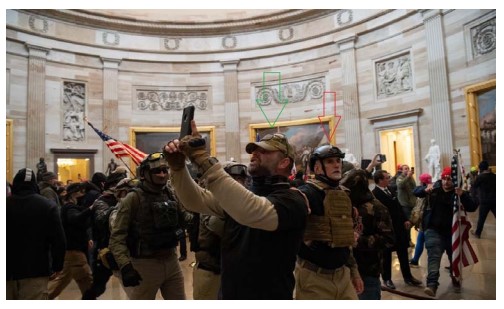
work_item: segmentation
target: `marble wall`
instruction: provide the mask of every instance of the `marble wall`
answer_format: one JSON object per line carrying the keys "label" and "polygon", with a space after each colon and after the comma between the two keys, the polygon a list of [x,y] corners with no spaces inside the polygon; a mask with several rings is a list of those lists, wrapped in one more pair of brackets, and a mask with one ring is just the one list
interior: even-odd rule
{"label": "marble wall", "polygon": [[[50,170],[54,169],[51,148],[97,149],[94,171],[105,170],[111,154],[96,134],[87,127],[84,137],[65,140],[63,133],[65,85],[72,84],[82,85],[85,90],[85,115],[94,125],[121,141],[130,142],[130,127],[179,127],[183,104],[197,103],[195,119],[199,125],[215,126],[217,158],[222,159],[236,158],[246,162],[249,157],[243,150],[249,139],[249,125],[266,122],[264,113],[271,119],[280,111],[279,97],[289,100],[277,121],[284,121],[316,118],[323,113],[322,92],[335,92],[337,114],[343,117],[335,135],[336,144],[353,152],[357,158],[369,158],[380,150],[377,132],[381,129],[414,124],[416,166],[427,169],[421,159],[428,150],[431,138],[436,138],[444,150],[443,165],[449,164],[449,149],[460,148],[465,162],[470,162],[464,87],[496,77],[495,36],[495,10],[327,10],[315,18],[289,24],[275,25],[259,30],[202,36],[170,37],[129,32],[127,28],[117,28],[113,20],[107,20],[109,28],[92,27],[61,20],[58,12],[7,10],[6,54],[7,94],[6,117],[13,120],[13,171],[26,166],[34,168],[39,156],[44,156]],[[259,108],[255,99],[263,97],[265,103]],[[279,75],[284,88],[277,89]],[[326,113],[332,113],[332,108],[326,107]]]}

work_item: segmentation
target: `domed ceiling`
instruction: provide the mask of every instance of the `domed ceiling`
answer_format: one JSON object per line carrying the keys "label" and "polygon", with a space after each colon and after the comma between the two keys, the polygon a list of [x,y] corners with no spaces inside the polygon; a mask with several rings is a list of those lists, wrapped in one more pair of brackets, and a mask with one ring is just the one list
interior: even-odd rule
{"label": "domed ceiling", "polygon": [[283,26],[319,18],[328,14],[334,13],[335,10],[276,10],[272,9],[260,10],[255,9],[251,10],[236,9],[220,10],[203,10],[199,9],[191,10],[184,9],[176,10],[163,9],[157,10],[112,10],[108,9],[92,10],[23,10],[36,14],[65,21],[70,23],[97,28],[150,35],[175,35],[194,36],[226,34],[255,31]]}

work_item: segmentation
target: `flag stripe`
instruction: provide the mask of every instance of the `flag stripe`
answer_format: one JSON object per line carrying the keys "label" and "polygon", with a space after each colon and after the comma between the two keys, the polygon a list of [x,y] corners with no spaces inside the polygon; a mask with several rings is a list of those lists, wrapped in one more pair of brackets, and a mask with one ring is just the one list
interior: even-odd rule
{"label": "flag stripe", "polygon": [[[474,264],[478,262],[478,259],[469,241],[469,231],[471,227],[471,223],[466,219],[466,213],[458,195],[454,194],[453,203],[452,235],[452,267],[453,277],[460,278],[462,268]],[[465,175],[463,168],[463,164],[460,161],[459,154],[455,154],[452,159],[451,172],[452,180],[455,187],[456,187],[462,184],[462,176]]]}
{"label": "flag stripe", "polygon": [[97,129],[89,122],[88,123],[98,135],[105,143],[111,151],[117,158],[126,157],[130,157],[136,165],[139,165],[143,159],[143,158],[148,155],[138,149],[127,144],[121,142],[109,136],[103,132]]}

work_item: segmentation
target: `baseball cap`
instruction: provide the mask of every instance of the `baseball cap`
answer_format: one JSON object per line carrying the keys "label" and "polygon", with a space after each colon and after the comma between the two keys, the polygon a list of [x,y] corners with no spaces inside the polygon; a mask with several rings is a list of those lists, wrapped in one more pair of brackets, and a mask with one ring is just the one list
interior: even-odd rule
{"label": "baseball cap", "polygon": [[254,142],[247,144],[246,148],[246,152],[250,154],[254,151],[259,147],[264,149],[268,151],[280,151],[294,161],[295,159],[295,155],[294,148],[289,143],[287,138],[284,134],[280,133],[276,133],[272,134],[268,134],[263,137],[259,142]]}

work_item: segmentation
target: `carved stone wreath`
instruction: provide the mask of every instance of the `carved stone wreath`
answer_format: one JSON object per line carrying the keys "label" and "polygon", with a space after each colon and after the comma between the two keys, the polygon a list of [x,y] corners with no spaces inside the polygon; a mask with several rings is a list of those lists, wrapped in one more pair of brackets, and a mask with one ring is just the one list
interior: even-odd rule
{"label": "carved stone wreath", "polygon": [[164,41],[164,47],[168,50],[175,50],[179,49],[180,45],[181,38],[165,38]]}
{"label": "carved stone wreath", "polygon": [[283,41],[287,41],[292,39],[294,35],[294,29],[291,27],[286,27],[288,28],[283,28],[279,30],[278,35],[280,40]]}
{"label": "carved stone wreath", "polygon": [[[120,38],[119,34],[115,33],[107,32],[103,32],[102,36],[103,42],[104,44],[112,46],[116,46],[119,45]],[[110,38],[112,35],[114,39],[110,40]]]}
{"label": "carved stone wreath", "polygon": [[[47,33],[48,29],[48,24],[47,20],[35,17],[36,16],[30,16],[29,21],[29,25],[32,30],[44,33]],[[42,28],[38,27],[39,26],[39,22],[38,24],[37,21],[41,21],[42,23]]]}
{"label": "carved stone wreath", "polygon": [[237,38],[234,36],[229,35],[222,38],[222,44],[223,48],[230,49],[232,49],[236,47],[237,45]]}
{"label": "carved stone wreath", "polygon": [[491,52],[496,49],[496,19],[494,18],[472,29],[473,35],[473,47],[475,55],[483,55]]}

